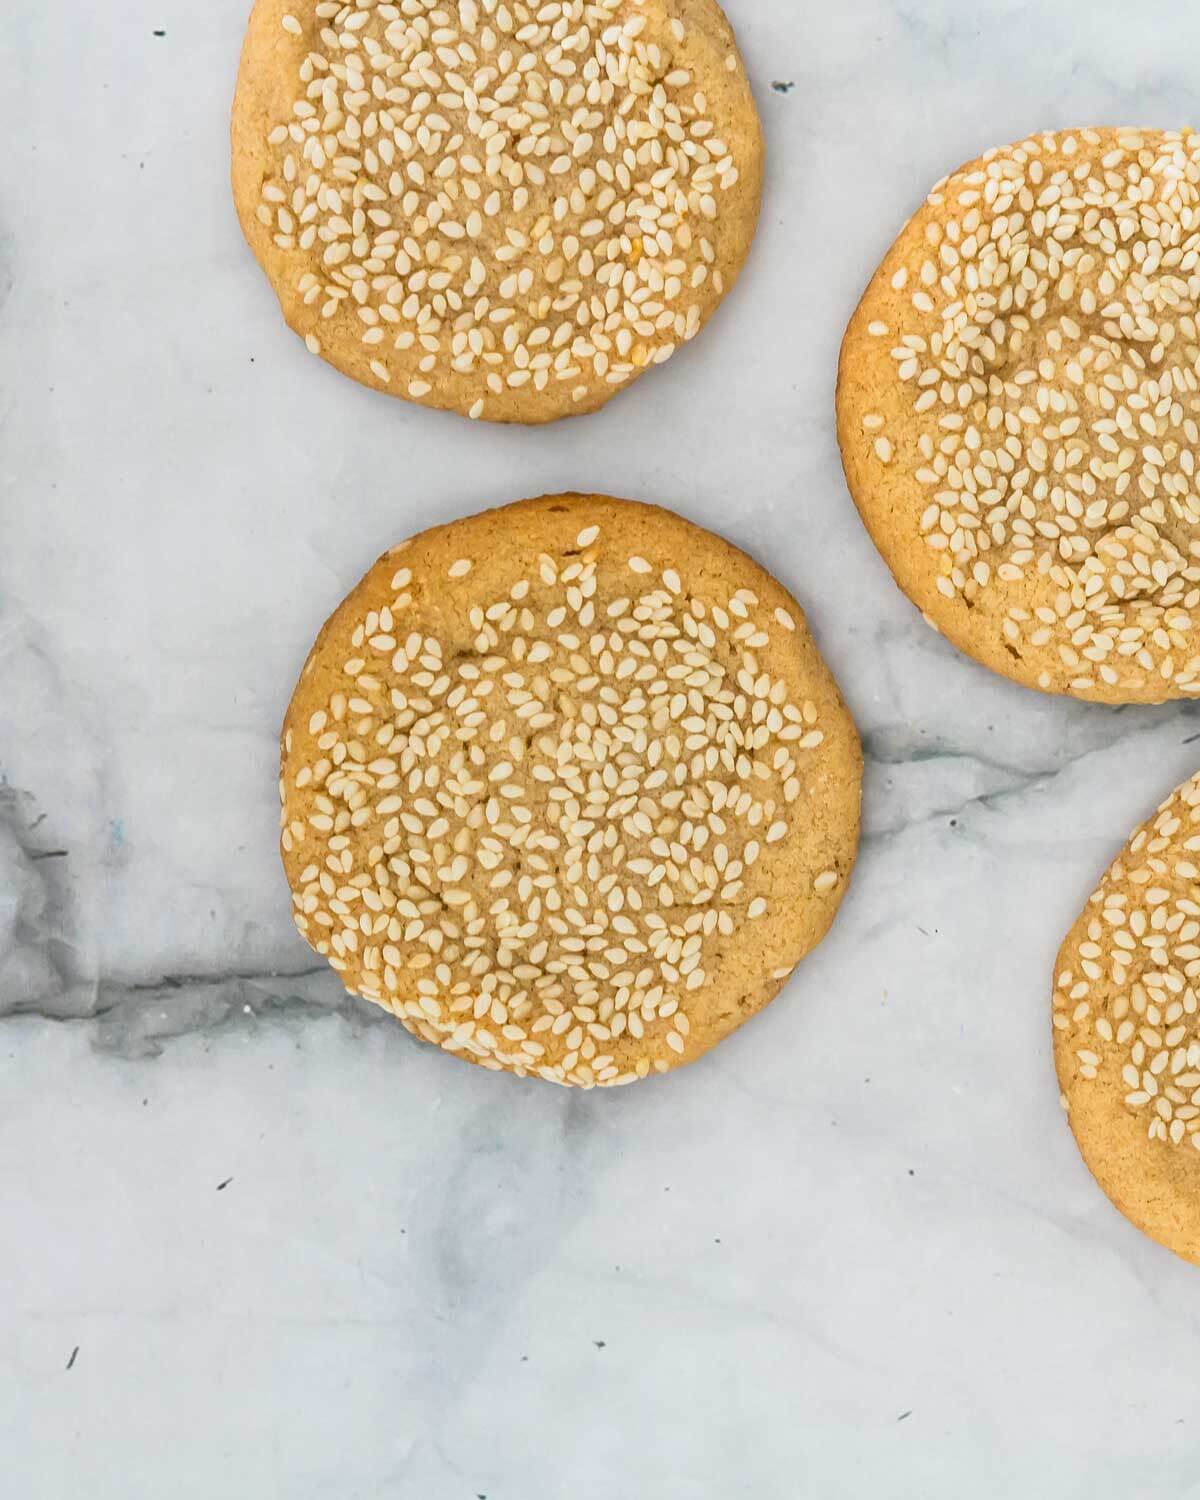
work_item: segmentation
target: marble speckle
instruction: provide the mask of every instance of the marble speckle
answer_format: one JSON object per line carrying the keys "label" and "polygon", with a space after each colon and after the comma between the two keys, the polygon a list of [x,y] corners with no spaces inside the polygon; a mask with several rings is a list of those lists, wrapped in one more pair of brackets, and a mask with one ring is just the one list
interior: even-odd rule
{"label": "marble speckle", "polygon": [[[1192,117],[1200,10],[899,0],[726,0],[760,94],[771,159],[761,238],[738,290],[702,340],[597,416],[536,433],[475,427],[358,390],[302,351],[240,241],[229,200],[226,119],[246,0],[218,0],[189,12],[186,35],[126,0],[89,12],[14,0],[20,45],[0,52],[0,82],[22,128],[0,158],[0,1202],[0,1467],[14,1500],[263,1494],[295,1500],[613,1500],[796,1500],[1186,1497],[1195,1493],[1194,1272],[1127,1227],[1087,1177],[1062,1120],[1050,1058],[1048,986],[1054,951],[1098,873],[1138,819],[1200,762],[1200,709],[1113,710],[1039,698],[986,675],[929,630],[893,587],[846,497],[833,440],[832,386],[841,330],[875,262],[931,181],[981,149],[1036,128],[1120,119],[1170,125]],[[693,1070],[616,1096],[566,1094],[455,1064],[348,996],[294,935],[275,849],[276,726],[316,626],[376,555],[409,531],[474,508],[577,484],[671,503],[769,560],[802,600],[863,730],[868,762],[864,851],[836,927],[777,1004]]]}

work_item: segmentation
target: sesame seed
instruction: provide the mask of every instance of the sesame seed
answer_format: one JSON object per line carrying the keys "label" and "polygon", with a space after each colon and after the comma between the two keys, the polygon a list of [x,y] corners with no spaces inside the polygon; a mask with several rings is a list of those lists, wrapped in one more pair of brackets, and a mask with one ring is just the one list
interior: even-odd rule
{"label": "sesame seed", "polygon": [[461,578],[466,576],[471,572],[473,565],[472,561],[464,558],[456,561],[451,565],[448,571],[448,576],[453,579]]}
{"label": "sesame seed", "polygon": [[586,528],[580,532],[577,538],[577,546],[586,548],[596,541],[600,533],[599,526],[594,525]]}

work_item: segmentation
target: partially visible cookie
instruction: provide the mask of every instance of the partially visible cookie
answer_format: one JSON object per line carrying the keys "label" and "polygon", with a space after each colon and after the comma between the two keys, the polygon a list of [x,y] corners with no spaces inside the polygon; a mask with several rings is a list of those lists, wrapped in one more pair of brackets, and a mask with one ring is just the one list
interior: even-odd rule
{"label": "partially visible cookie", "polygon": [[955,645],[991,668],[1038,690],[1112,702],[1156,702],[1200,693],[1200,333],[1196,322],[1200,299],[1200,136],[1191,131],[1083,129],[1037,136],[984,154],[937,185],[888,252],[846,330],[838,382],[838,434],[849,487],[868,529],[905,593]]}
{"label": "partially visible cookie", "polygon": [[1186,1259],[1200,1265],[1200,912],[1200,779],[1198,775],[1179,788],[1133,836],[1101,881],[1058,955],[1053,1000],[1055,1061],[1070,1123],[1085,1162],[1111,1200],[1138,1228]]}
{"label": "partially visible cookie", "polygon": [[311,349],[357,381],[402,398],[494,421],[536,423],[593,410],[697,334],[737,279],[755,233],[762,182],[763,140],[753,96],[729,23],[714,0],[345,0],[256,0],[244,44],[233,112],[233,190],[242,229],[278,296],[285,319]]}
{"label": "partially visible cookie", "polygon": [[392,1011],[410,1031],[471,1061],[574,1086],[623,1084],[693,1061],[769,1002],[831,924],[854,863],[859,827],[861,756],[855,728],[794,600],[769,574],[730,544],[662,509],[599,496],[563,495],[510,506],[427,531],[381,558],[324,627],[303,670],[284,723],[281,766],[282,850],[298,930],[352,990]]}

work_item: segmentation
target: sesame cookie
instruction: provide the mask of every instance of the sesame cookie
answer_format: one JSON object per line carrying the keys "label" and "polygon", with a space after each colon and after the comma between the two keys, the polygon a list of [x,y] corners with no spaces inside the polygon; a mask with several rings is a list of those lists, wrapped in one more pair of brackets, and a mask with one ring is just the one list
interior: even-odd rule
{"label": "sesame cookie", "polygon": [[593,410],[699,332],[740,273],[755,231],[762,185],[763,139],[753,96],[729,23],[714,0],[257,0],[249,21],[233,108],[233,189],[243,232],[278,295],[285,319],[311,350],[357,381],[402,398],[498,422],[538,423]]}
{"label": "sesame cookie", "polygon": [[1134,835],[1105,875],[1058,954],[1053,1001],[1055,1060],[1071,1126],[1086,1164],[1117,1208],[1145,1233],[1190,1261],[1200,1264],[1200,1021],[1197,990],[1200,968],[1200,779],[1198,775],[1178,789]]}
{"label": "sesame cookie", "polygon": [[861,757],[855,726],[790,594],[734,546],[662,509],[600,496],[565,495],[524,502],[430,530],[383,556],[325,625],[304,667],[284,724],[281,761],[282,851],[298,930],[353,991],[391,1011],[411,1032],[473,1062],[573,1086],[619,1085],[693,1061],[767,1004],[831,925],[854,862],[859,828]]}
{"label": "sesame cookie", "polygon": [[837,403],[839,441],[849,487],[868,528],[904,592],[955,645],[998,672],[1043,691],[1109,702],[1156,702],[1200,693],[1200,507],[1196,479],[1200,402],[1200,135],[1190,131],[1085,129],[1037,136],[987,153],[937,185],[884,258],[850,323],[842,348]]}

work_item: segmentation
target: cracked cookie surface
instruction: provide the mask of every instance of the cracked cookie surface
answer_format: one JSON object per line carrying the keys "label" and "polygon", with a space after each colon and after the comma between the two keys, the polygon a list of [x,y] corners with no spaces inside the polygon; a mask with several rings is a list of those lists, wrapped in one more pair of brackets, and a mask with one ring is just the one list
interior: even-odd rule
{"label": "cracked cookie surface", "polygon": [[1200,328],[1200,135],[1190,132],[1084,128],[1039,136],[989,152],[939,183],[884,258],[846,332],[838,376],[838,434],[849,488],[872,536],[905,593],[955,645],[998,672],[1040,690],[1111,702],[1156,702],[1200,693]]}

